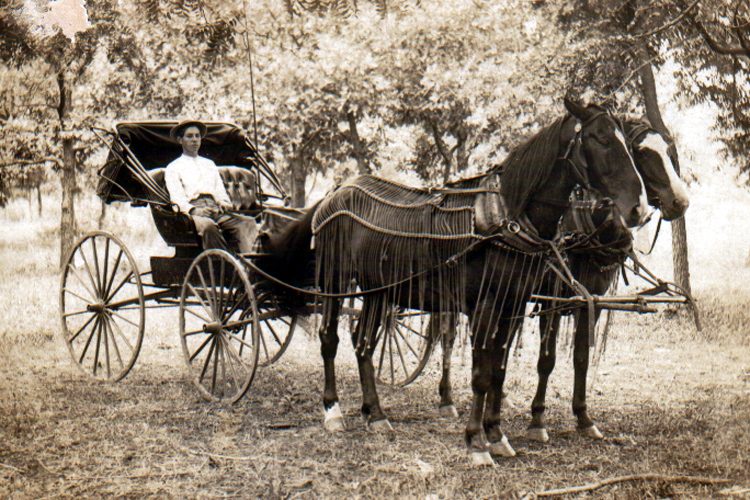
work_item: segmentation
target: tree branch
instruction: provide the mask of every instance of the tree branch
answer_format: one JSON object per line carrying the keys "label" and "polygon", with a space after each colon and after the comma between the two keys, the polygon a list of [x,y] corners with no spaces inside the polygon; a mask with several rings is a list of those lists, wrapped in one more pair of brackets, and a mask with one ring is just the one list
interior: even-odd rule
{"label": "tree branch", "polygon": [[595,483],[591,483],[586,485],[536,492],[535,495],[539,497],[544,497],[566,495],[592,491],[610,485],[624,482],[635,481],[655,481],[679,483],[706,484],[727,484],[731,482],[730,480],[717,478],[689,476],[677,476],[647,473],[643,474],[631,475],[609,478]]}
{"label": "tree branch", "polygon": [[695,0],[687,7],[676,17],[671,21],[663,25],[648,32],[640,34],[635,35],[635,38],[643,38],[650,37],[658,33],[666,30],[680,22],[694,7],[696,7],[700,0]]}
{"label": "tree branch", "polygon": [[52,157],[47,157],[34,160],[13,160],[4,162],[0,162],[0,168],[7,168],[15,166],[27,166],[44,164],[49,162],[53,163],[58,166],[61,166],[61,163],[59,159]]}
{"label": "tree branch", "polygon": [[[702,22],[697,19],[694,13],[690,13],[689,18],[692,25],[698,32],[712,51],[719,54],[724,55],[744,56],[750,58],[750,50],[747,50],[741,46],[728,45],[715,40],[708,31]],[[684,8],[684,2],[681,0],[677,0],[679,5]]]}

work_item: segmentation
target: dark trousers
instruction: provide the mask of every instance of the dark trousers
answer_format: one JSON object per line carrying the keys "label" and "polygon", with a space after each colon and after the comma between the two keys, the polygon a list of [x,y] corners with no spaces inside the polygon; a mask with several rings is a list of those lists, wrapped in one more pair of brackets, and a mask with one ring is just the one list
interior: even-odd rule
{"label": "dark trousers", "polygon": [[[252,252],[258,230],[256,220],[251,217],[235,214],[217,213],[210,216],[198,215],[191,215],[198,233],[201,237],[204,249],[217,248],[229,251],[235,249],[230,247],[224,234],[228,236],[231,242],[236,244],[236,248],[241,253],[247,253]],[[191,205],[198,208],[212,208],[218,211],[220,207],[211,196],[202,196],[197,199],[190,201]]]}

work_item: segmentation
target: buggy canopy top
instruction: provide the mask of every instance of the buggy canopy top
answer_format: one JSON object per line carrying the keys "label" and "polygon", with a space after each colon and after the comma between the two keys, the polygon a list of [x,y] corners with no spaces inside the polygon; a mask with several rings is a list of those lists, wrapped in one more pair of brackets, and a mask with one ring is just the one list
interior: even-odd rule
{"label": "buggy canopy top", "polygon": [[[182,154],[182,147],[169,134],[178,121],[155,121],[153,122],[127,122],[116,125],[106,163],[99,171],[100,180],[97,189],[98,196],[107,203],[115,201],[125,201],[140,204],[152,202],[159,203],[169,203],[169,195],[151,181],[148,171],[166,166]],[[284,198],[286,194],[277,177],[247,137],[243,129],[231,123],[205,122],[207,132],[201,143],[200,155],[211,159],[218,165],[231,165],[255,170],[269,181],[276,193],[264,193],[265,196]]]}

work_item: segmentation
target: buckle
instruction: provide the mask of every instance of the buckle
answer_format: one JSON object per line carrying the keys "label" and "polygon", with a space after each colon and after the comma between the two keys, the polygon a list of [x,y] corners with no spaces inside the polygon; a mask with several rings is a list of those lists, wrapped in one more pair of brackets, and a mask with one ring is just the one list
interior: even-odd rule
{"label": "buckle", "polygon": [[515,221],[508,221],[507,226],[508,231],[514,235],[519,233],[521,228],[519,224]]}

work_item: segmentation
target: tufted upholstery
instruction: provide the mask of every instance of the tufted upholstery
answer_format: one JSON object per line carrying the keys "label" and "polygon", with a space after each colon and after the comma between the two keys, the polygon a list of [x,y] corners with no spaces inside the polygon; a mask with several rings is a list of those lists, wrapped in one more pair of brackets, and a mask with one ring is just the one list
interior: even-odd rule
{"label": "tufted upholstery", "polygon": [[[228,194],[233,205],[233,209],[241,212],[250,211],[257,209],[256,182],[256,176],[251,170],[233,166],[223,166],[218,168]],[[150,176],[162,187],[166,190],[165,177],[165,168],[159,168],[149,171]]]}
{"label": "tufted upholstery", "polygon": [[[191,217],[181,213],[174,212],[167,208],[152,204],[151,209],[155,224],[164,241],[170,246],[183,247],[200,247],[200,241]],[[233,210],[251,214],[260,208],[257,204],[255,172],[242,168],[233,166],[220,166],[219,171],[233,206]],[[149,171],[149,175],[162,187],[166,190],[165,177],[165,168],[159,168]]]}

